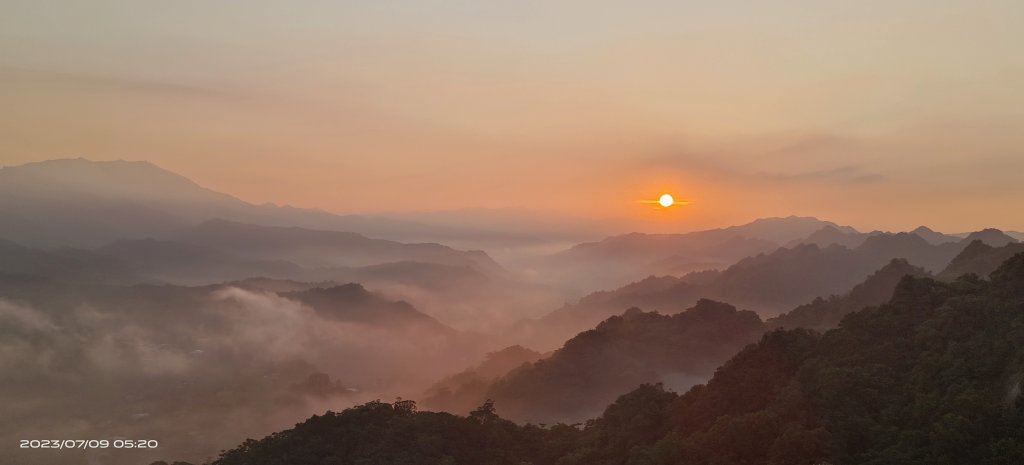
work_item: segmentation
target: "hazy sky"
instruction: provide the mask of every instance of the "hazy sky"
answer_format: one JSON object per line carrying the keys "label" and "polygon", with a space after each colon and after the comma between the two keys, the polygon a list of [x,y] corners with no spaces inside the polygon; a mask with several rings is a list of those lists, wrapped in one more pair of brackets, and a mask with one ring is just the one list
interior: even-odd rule
{"label": "hazy sky", "polygon": [[[0,10],[0,165],[63,157],[149,160],[213,188],[256,202],[270,201],[342,212],[403,211],[477,207],[522,207],[629,219],[634,227],[688,230],[780,215],[813,215],[862,228],[907,229],[923,223],[952,232],[990,226],[1024,230],[1024,52],[1024,2],[1015,1],[528,1],[76,1],[4,0]],[[635,202],[666,190],[694,203],[665,213]]]}

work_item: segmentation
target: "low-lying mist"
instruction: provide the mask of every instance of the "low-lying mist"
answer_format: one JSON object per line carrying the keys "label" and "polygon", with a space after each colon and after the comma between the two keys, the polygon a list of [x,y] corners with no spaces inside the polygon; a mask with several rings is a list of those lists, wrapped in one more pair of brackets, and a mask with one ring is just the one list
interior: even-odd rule
{"label": "low-lying mist", "polygon": [[20,439],[81,439],[122,437],[159,440],[158,450],[108,453],[90,451],[19,450],[13,458],[24,464],[71,463],[147,463],[165,456],[199,462],[215,455],[226,445],[284,428],[310,415],[371,400],[415,395],[441,376],[476,362],[483,345],[479,338],[413,324],[395,327],[345,321],[276,294],[233,287],[186,288],[169,286],[142,286],[119,289],[104,288],[32,302],[0,299],[0,393],[4,398],[0,440],[13,445]]}

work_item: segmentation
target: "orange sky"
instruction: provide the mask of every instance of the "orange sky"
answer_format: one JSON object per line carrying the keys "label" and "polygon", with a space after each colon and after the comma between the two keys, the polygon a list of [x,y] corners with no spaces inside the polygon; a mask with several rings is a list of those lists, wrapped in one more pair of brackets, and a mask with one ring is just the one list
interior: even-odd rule
{"label": "orange sky", "polygon": [[[780,215],[813,215],[866,229],[908,229],[924,223],[951,232],[990,226],[1024,230],[1024,217],[1012,215],[1024,199],[1019,173],[1024,172],[1024,64],[1021,2],[1002,1],[774,2],[446,2],[428,7],[422,2],[284,2],[44,2],[18,1],[0,4],[0,133],[2,165],[65,157],[144,159],[246,200],[323,208],[341,213],[430,210],[473,207],[525,207],[590,217],[622,217],[634,229],[690,230]],[[694,202],[685,208],[655,211],[635,202],[667,191]]]}

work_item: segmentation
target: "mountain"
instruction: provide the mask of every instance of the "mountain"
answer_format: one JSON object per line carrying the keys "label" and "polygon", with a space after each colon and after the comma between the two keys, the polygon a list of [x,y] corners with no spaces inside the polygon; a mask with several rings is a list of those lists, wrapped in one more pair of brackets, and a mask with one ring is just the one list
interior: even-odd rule
{"label": "mountain", "polygon": [[459,251],[436,243],[417,243],[411,244],[379,239],[372,239],[357,233],[308,229],[297,227],[277,227],[246,224],[219,219],[205,222],[179,235],[177,239],[182,242],[225,251],[243,257],[265,260],[287,260],[306,266],[315,267],[376,265],[393,262],[421,262],[470,267],[486,273],[501,274],[504,270],[485,253],[478,251]]}
{"label": "mountain", "polygon": [[[856,248],[869,238],[874,236],[885,235],[889,236],[903,234],[901,233],[888,233],[880,231],[875,231],[867,233],[860,233],[855,231],[841,230],[832,226],[826,226],[806,237],[794,240],[788,243],[786,247],[792,247],[801,244],[814,244],[824,247],[834,244],[842,245],[849,248]],[[906,234],[918,236],[923,239],[929,244],[938,246],[954,242],[961,242],[967,234],[962,236],[946,234],[935,231],[925,226],[920,226]],[[988,241],[1002,241],[998,234],[984,233],[984,238]]]}
{"label": "mountain", "polygon": [[726,233],[722,230],[682,234],[654,234],[634,233],[606,238],[599,242],[581,243],[553,257],[556,262],[572,260],[590,261],[615,260],[645,263],[671,257],[685,257],[692,261],[697,260],[716,262],[738,258],[776,247],[776,243],[762,239],[744,237],[737,234]]}
{"label": "mountain", "polygon": [[0,240],[0,273],[32,276],[49,279],[93,283],[139,283],[147,280],[116,259],[100,255],[87,250],[65,248],[53,251],[47,251],[24,246],[5,240]]}
{"label": "mountain", "polygon": [[423,396],[422,405],[433,410],[462,414],[467,414],[482,403],[487,397],[487,392],[493,382],[514,369],[540,360],[544,355],[517,345],[486,354],[485,360],[478,365],[443,379],[427,389]]}
{"label": "mountain", "polygon": [[619,454],[617,459],[655,452],[656,442],[669,436],[675,440],[665,463],[901,463],[905,464],[966,463],[984,464],[1015,463],[1024,460],[1024,448],[1018,432],[1024,427],[1024,401],[1019,394],[1024,318],[1019,310],[1024,292],[1024,253],[1002,264],[991,284],[979,281],[945,284],[928,279],[904,278],[887,304],[848,315],[839,328],[820,337],[799,330],[772,332],[722,366],[709,383],[667,400],[654,389],[640,389],[618,400],[635,404],[645,399],[661,399],[660,431],[624,448],[609,438],[626,438],[631,424],[648,424],[652,413],[635,413],[632,422],[598,419],[587,445],[595,446],[575,463],[600,463],[604,454]]}
{"label": "mountain", "polygon": [[878,267],[894,258],[904,258],[914,265],[920,266],[931,272],[937,272],[943,269],[969,242],[953,242],[934,245],[917,235],[909,233],[898,233],[894,234],[880,234],[869,237],[855,250],[862,255],[873,260]]}
{"label": "mountain", "polygon": [[669,272],[681,274],[715,268],[724,268],[745,257],[775,250],[781,245],[806,236],[824,227],[832,227],[845,233],[857,233],[851,228],[808,217],[761,218],[745,225],[679,234],[655,234],[633,233],[608,237],[600,241],[582,243],[538,261],[534,266],[545,280],[588,289],[599,289],[641,279],[652,274]]}
{"label": "mountain", "polygon": [[823,332],[837,326],[842,318],[848,314],[870,306],[879,305],[889,300],[899,282],[906,276],[921,278],[930,275],[922,268],[912,265],[904,259],[893,259],[890,263],[872,274],[863,282],[841,296],[833,295],[826,298],[819,297],[788,312],[767,320],[766,324],[770,328],[804,328]]}
{"label": "mountain", "polygon": [[537,319],[521,321],[513,331],[519,341],[540,348],[549,348],[606,318],[633,306],[665,313],[676,313],[702,298],[718,300],[756,311],[764,317],[774,316],[820,298],[844,294],[894,259],[903,259],[910,265],[923,268],[927,273],[942,270],[967,244],[962,242],[931,245],[919,236],[907,233],[882,233],[868,236],[861,245],[853,249],[837,245],[822,247],[812,244],[803,244],[790,248],[780,248],[770,253],[747,257],[719,272],[700,272],[678,278],[670,276],[649,277],[611,291],[602,291],[589,294],[575,303],[567,304]]}
{"label": "mountain", "polygon": [[519,341],[545,350],[559,347],[567,339],[594,326],[609,317],[620,314],[628,308],[636,307],[668,314],[680,312],[695,302],[700,294],[700,287],[688,284],[679,278],[669,276],[657,277],[652,276],[611,291],[600,291],[589,294],[576,302],[566,304],[535,319],[525,319],[516,323],[510,332],[509,339],[513,341]]}
{"label": "mountain", "polygon": [[218,219],[269,226],[295,226],[307,228],[351,232],[399,241],[434,241],[452,239],[504,239],[504,232],[418,223],[414,221],[362,215],[337,215],[321,210],[269,204],[257,205],[205,188],[182,176],[143,161],[93,161],[79,158],[53,160],[0,168],[0,237],[30,246],[48,247],[71,246],[88,248],[101,246],[119,239],[138,239],[145,238],[168,239],[207,220]]}
{"label": "mountain", "polygon": [[968,244],[976,240],[979,240],[989,245],[996,247],[1001,247],[1011,243],[1016,243],[1018,240],[1010,236],[997,229],[991,228],[973,232],[963,239],[964,244]]}
{"label": "mountain", "polygon": [[[92,250],[64,248],[48,251],[26,247],[0,240],[0,273],[29,275],[70,284],[106,283],[111,284],[159,283],[184,286],[203,286],[261,278],[275,282],[294,281],[289,287],[310,288],[306,283],[317,283],[324,288],[346,283],[359,283],[393,300],[405,300],[420,310],[462,330],[490,330],[539,313],[535,309],[552,308],[563,301],[560,292],[542,285],[521,281],[503,270],[483,253],[458,251],[438,244],[410,244],[371,239],[351,233],[244,225],[217,220],[211,223],[226,225],[210,236],[192,235],[183,239],[208,239],[207,244],[157,239],[122,239]],[[363,266],[314,266],[318,264],[366,262],[376,263]],[[312,264],[299,265],[280,256],[298,258],[311,257]],[[411,261],[404,258],[426,260],[430,262]],[[244,285],[252,290],[260,287]]]}
{"label": "mountain", "polygon": [[301,278],[308,274],[303,268],[293,263],[281,260],[260,260],[244,259],[213,248],[170,241],[151,239],[123,239],[94,250],[100,255],[114,258],[125,264],[139,274],[179,284],[197,285],[244,279],[252,277],[281,278]]}
{"label": "mountain", "polygon": [[[161,284],[116,285],[104,282],[0,273],[0,351],[5,369],[0,394],[7,404],[35,407],[5,412],[5,423],[18,428],[0,428],[0,437],[7,441],[26,431],[50,431],[61,437],[77,434],[101,438],[112,423],[126,436],[152,435],[189,459],[211,457],[226,446],[250,437],[258,437],[334,406],[420,392],[440,376],[466,366],[492,346],[478,336],[455,331],[405,303],[355,285],[306,289],[300,285],[256,279],[250,286],[218,285],[190,287]],[[5,451],[6,463],[84,463],[78,455],[42,460],[30,450]],[[101,463],[149,463],[156,458],[142,452]],[[280,293],[256,290],[257,286],[280,288]],[[77,420],[68,424],[69,413]]]}
{"label": "mountain", "polygon": [[539,309],[550,308],[564,301],[563,292],[542,282],[521,279],[518,275],[508,272],[483,251],[462,251],[434,243],[407,243],[369,238],[359,234],[292,227],[261,226],[220,220],[211,220],[180,234],[176,240],[188,244],[219,250],[244,259],[262,262],[282,260],[300,265],[306,272],[287,278],[305,281],[358,282],[389,295],[395,299],[409,301],[421,310],[463,330],[489,330],[522,318],[537,316]]}
{"label": "mountain", "polygon": [[1024,243],[1008,243],[1000,247],[996,247],[986,244],[979,239],[973,241],[959,254],[949,264],[937,277],[946,280],[952,280],[966,274],[972,273],[985,279],[1005,261],[1016,254],[1024,251]]}
{"label": "mountain", "polygon": [[910,232],[924,239],[930,244],[937,245],[949,242],[959,242],[962,238],[952,235],[937,232],[925,226],[920,226],[917,228]]}
{"label": "mountain", "polygon": [[549,357],[513,371],[493,384],[487,393],[487,398],[493,399],[503,415],[518,421],[580,421],[597,414],[620,393],[642,383],[662,382],[684,389],[706,379],[718,365],[745,345],[757,339],[765,328],[755,312],[738,310],[730,305],[702,299],[694,307],[674,315],[663,315],[634,308],[611,318],[569,340]]}
{"label": "mountain", "polygon": [[708,295],[768,314],[776,313],[817,297],[844,292],[863,280],[867,275],[881,266],[891,258],[881,259],[861,252],[862,246],[853,250],[835,245],[823,248],[813,245],[802,245],[789,249],[781,248],[769,254],[746,258],[727,269],[707,287]]}
{"label": "mountain", "polygon": [[[222,453],[211,465],[245,465],[268,464],[312,465],[333,463],[378,465],[397,464],[436,464],[443,465],[466,464],[518,465],[526,464],[551,465],[569,451],[579,433],[575,428],[563,424],[549,430],[532,425],[523,427],[498,417],[491,406],[485,404],[466,417],[443,413],[419,411],[414,401],[404,400],[388,403],[377,400],[339,412],[330,411],[311,417],[292,428],[257,441],[251,439],[234,449]],[[165,461],[150,465],[168,465]]]}
{"label": "mountain", "polygon": [[[897,285],[905,276],[924,277],[929,275],[926,271],[909,263],[904,259],[892,259],[889,263],[872,273],[863,281],[841,295],[813,298],[789,311],[767,321],[763,328],[804,328],[822,331],[834,328],[844,316],[869,306],[878,305],[888,301]],[[630,303],[649,309],[659,309],[680,315],[716,307],[711,301],[701,300],[694,309],[677,313],[688,297],[694,295],[693,288],[675,278],[668,277],[656,278],[652,277],[615,291],[595,293],[582,300],[576,310],[590,312],[583,314],[564,312],[547,316],[538,327],[551,327],[571,321],[575,318],[586,320]],[[487,397],[479,396],[463,402],[464,407],[477,405]],[[651,375],[640,383],[660,381],[672,385],[672,381]],[[617,341],[614,346],[622,350],[632,350],[636,346]],[[818,249],[814,246],[802,246],[793,252],[810,252]],[[622,317],[614,317],[599,324],[598,329]],[[830,251],[840,252],[846,249],[834,245]],[[512,418],[521,419],[520,412],[510,414]],[[671,317],[658,315],[660,319],[671,322]],[[622,369],[628,373],[636,372],[635,368]],[[583,366],[579,361],[573,361],[574,366]],[[735,309],[730,306],[719,304],[723,308]],[[672,326],[666,322],[656,323],[651,323]],[[716,342],[707,342],[714,348]],[[490,397],[497,400],[496,395],[492,393]],[[635,320],[638,325],[645,320]],[[555,359],[551,356],[544,363]],[[532,393],[533,398],[542,394]],[[700,353],[692,350],[686,353]]]}
{"label": "mountain", "polygon": [[783,218],[764,218],[742,225],[725,228],[720,231],[728,235],[735,235],[766,240],[779,244],[783,244],[798,238],[806,236],[811,233],[825,227],[834,228],[843,233],[852,234],[857,232],[854,228],[847,226],[841,226],[829,221],[825,221],[812,217],[804,217],[790,216]]}
{"label": "mountain", "polygon": [[861,233],[854,231],[844,231],[832,225],[827,225],[804,238],[797,239],[789,242],[786,247],[791,248],[801,244],[814,244],[820,247],[826,247],[834,244],[841,245],[848,248],[854,248],[862,244],[872,233]]}
{"label": "mountain", "polygon": [[466,417],[417,411],[413,402],[372,403],[310,419],[290,429],[224,452],[213,465],[242,465],[287,462],[296,465],[323,463],[330,459],[345,463],[474,463],[555,465],[672,464],[682,463],[747,465],[831,463],[966,464],[990,465],[1024,463],[1024,396],[1020,396],[1024,343],[1024,254],[1015,255],[993,272],[991,282],[971,279],[946,284],[927,278],[903,278],[888,303],[846,315],[838,328],[821,335],[803,329],[771,331],[724,362],[708,382],[680,394],[646,383],[619,397],[598,417],[581,427],[517,425],[499,417],[501,402],[487,402]]}
{"label": "mountain", "polygon": [[401,261],[351,268],[347,270],[332,268],[318,270],[325,276],[332,276],[336,280],[344,280],[343,276],[348,276],[347,280],[383,285],[390,283],[413,285],[422,289],[440,291],[461,291],[472,287],[489,288],[493,285],[508,285],[507,281],[500,280],[486,274],[471,266],[451,265],[436,263],[409,261]]}
{"label": "mountain", "polygon": [[558,258],[587,260],[616,259],[642,261],[651,261],[675,256],[686,257],[691,260],[730,261],[762,251],[773,250],[780,244],[803,237],[824,227],[830,227],[843,233],[856,233],[852,228],[838,226],[833,223],[805,217],[759,219],[743,225],[681,234],[652,234],[634,233],[609,237],[601,241],[579,244],[557,255]]}
{"label": "mountain", "polygon": [[375,325],[393,329],[422,331],[439,335],[453,335],[455,331],[433,318],[419,311],[405,301],[392,301],[369,291],[359,284],[352,283],[344,285],[281,293],[280,296],[300,302],[314,309],[321,316],[335,320]]}

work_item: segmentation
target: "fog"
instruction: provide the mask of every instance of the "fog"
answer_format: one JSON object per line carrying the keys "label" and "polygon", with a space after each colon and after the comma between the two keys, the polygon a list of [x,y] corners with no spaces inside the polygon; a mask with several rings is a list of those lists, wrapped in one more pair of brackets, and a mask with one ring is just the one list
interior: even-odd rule
{"label": "fog", "polygon": [[[5,444],[16,444],[19,439],[46,438],[77,439],[124,437],[160,440],[158,451],[108,452],[108,457],[90,456],[91,463],[142,463],[164,457],[201,462],[226,446],[280,429],[315,413],[343,408],[366,400],[414,396],[441,375],[472,365],[485,346],[479,338],[460,334],[442,334],[413,326],[398,329],[341,321],[318,314],[313,308],[275,294],[228,287],[204,289],[163,287],[159,292],[181,294],[191,305],[170,304],[154,299],[139,306],[118,304],[120,290],[98,292],[67,305],[36,307],[28,303],[0,299],[0,372],[1,418],[0,436]],[[79,463],[81,451],[15,450],[16,463]],[[176,312],[173,322],[158,313]]]}

